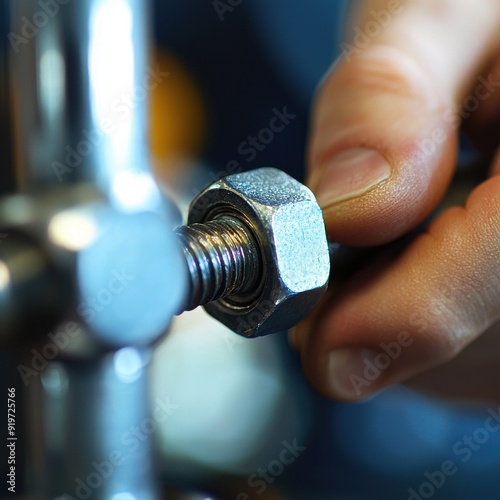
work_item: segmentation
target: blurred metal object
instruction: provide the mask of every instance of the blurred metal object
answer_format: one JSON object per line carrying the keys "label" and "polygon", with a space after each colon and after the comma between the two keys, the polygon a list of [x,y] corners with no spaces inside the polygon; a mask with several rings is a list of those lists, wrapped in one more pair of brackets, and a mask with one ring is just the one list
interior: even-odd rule
{"label": "blurred metal object", "polygon": [[14,171],[12,167],[13,161],[13,142],[12,131],[10,126],[11,114],[11,99],[9,86],[8,67],[8,60],[9,46],[8,39],[9,17],[8,9],[9,5],[7,1],[2,1],[0,4],[0,167],[0,195],[8,194],[15,191],[15,180]]}
{"label": "blurred metal object", "polygon": [[147,84],[149,76],[149,2],[141,0],[59,0],[40,2],[29,0],[11,1],[13,23],[10,37],[12,48],[12,82],[16,127],[18,168],[21,190],[30,192],[44,190],[52,186],[66,184],[92,183],[113,202],[116,198],[116,181],[122,173],[149,173],[147,138],[148,123],[147,100]]}
{"label": "blurred metal object", "polygon": [[[61,319],[74,317],[87,332],[79,337],[79,342],[68,346],[67,353],[76,358],[84,358],[130,345],[146,347],[161,337],[183,297],[183,275],[179,269],[182,263],[179,249],[171,232],[168,219],[152,212],[124,213],[109,206],[99,192],[89,186],[55,188],[37,196],[18,195],[6,198],[0,203],[0,227],[10,235],[0,253],[0,306],[5,303],[5,318],[10,320],[9,334],[16,335],[26,326],[26,312],[31,312],[30,321],[39,325],[43,316]],[[158,294],[168,283],[179,290],[179,294]],[[47,331],[47,321],[36,331]],[[18,309],[17,323],[12,315]],[[2,275],[5,286],[2,290]]]}
{"label": "blurred metal object", "polygon": [[151,500],[160,498],[153,459],[153,447],[152,438],[157,423],[149,412],[149,383],[147,371],[150,355],[145,349],[125,348],[108,355],[76,363],[54,363],[42,374],[43,414],[47,439],[48,485],[50,498],[94,498],[106,500],[118,499]]}
{"label": "blurred metal object", "polygon": [[[23,194],[5,198],[0,204],[0,230],[9,235],[0,255],[0,274],[3,278],[0,300],[2,342],[7,339],[23,352],[21,377],[32,393],[32,413],[43,415],[45,455],[32,448],[27,454],[39,459],[28,467],[38,477],[29,486],[29,493],[48,498],[63,496],[112,500],[149,500],[158,497],[153,464],[150,426],[147,383],[147,369],[151,345],[161,338],[184,297],[185,277],[170,215],[149,170],[147,139],[148,119],[148,90],[155,75],[148,65],[149,45],[149,2],[142,0],[12,0],[1,5],[10,6],[12,23],[9,31],[10,75],[16,149],[18,188]],[[132,437],[138,427],[142,435]],[[45,314],[47,322],[37,323]]]}
{"label": "blurred metal object", "polygon": [[209,186],[191,204],[187,227],[178,228],[191,281],[190,294],[186,308],[190,309],[209,300],[214,300],[205,306],[207,312],[237,333],[247,337],[255,337],[283,331],[295,325],[309,313],[326,291],[330,272],[329,249],[322,212],[312,192],[306,187],[283,172],[270,168],[263,168],[252,171],[229,176]]}

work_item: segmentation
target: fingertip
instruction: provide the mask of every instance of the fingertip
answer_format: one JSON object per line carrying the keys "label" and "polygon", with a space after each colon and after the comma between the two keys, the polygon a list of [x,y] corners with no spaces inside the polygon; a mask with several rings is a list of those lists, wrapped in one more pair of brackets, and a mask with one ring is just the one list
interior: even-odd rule
{"label": "fingertip", "polygon": [[330,352],[327,357],[323,372],[320,376],[323,381],[330,396],[336,399],[344,401],[356,401],[366,398],[379,389],[381,385],[382,372],[375,369],[374,361],[377,356],[376,352],[367,348],[341,348]]}
{"label": "fingertip", "polygon": [[[389,145],[378,150],[365,148],[351,149],[335,154],[320,175],[311,180],[316,183],[315,193],[322,208],[329,238],[344,245],[365,247],[385,244],[398,238],[412,230],[425,220],[441,201],[452,179],[456,154],[456,139],[450,137],[449,141],[438,148],[430,155],[423,151],[418,139],[403,139],[392,147]],[[344,175],[343,185],[340,179]],[[362,163],[355,165],[356,160]]]}
{"label": "fingertip", "polygon": [[[309,156],[309,183],[323,209],[329,235],[337,241],[349,245],[364,246],[382,244],[395,239],[419,224],[432,212],[443,196],[452,178],[457,154],[457,134],[454,121],[445,114],[447,104],[430,92],[428,84],[417,87],[414,80],[421,81],[424,77],[412,63],[400,65],[401,55],[390,51],[381,56],[379,51],[369,51],[349,68],[342,63],[330,76],[319,93],[314,115]],[[383,71],[374,64],[383,58]]]}

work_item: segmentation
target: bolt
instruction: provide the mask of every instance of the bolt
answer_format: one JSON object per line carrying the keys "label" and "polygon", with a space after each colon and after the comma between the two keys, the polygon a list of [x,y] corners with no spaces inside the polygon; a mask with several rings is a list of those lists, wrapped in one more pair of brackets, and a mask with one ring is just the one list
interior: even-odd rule
{"label": "bolt", "polygon": [[204,304],[207,312],[237,333],[247,337],[256,337],[285,330],[297,324],[318,302],[326,290],[330,267],[327,238],[322,212],[310,190],[283,172],[269,167],[229,176],[209,186],[191,204],[187,226],[179,227],[176,232],[185,258],[189,285],[189,293],[182,310],[190,310]]}
{"label": "bolt", "polygon": [[[262,258],[256,242],[249,228],[241,221],[234,217],[227,216],[204,224],[199,223],[180,227],[176,230],[185,258],[188,270],[188,297],[181,311],[189,311],[219,299],[236,294],[245,294],[257,289],[262,270]],[[335,261],[338,279],[344,279],[352,274],[369,255],[368,250],[345,247],[329,241],[329,258],[332,265]]]}
{"label": "bolt", "polygon": [[233,216],[221,216],[213,220],[202,224],[198,223],[178,228],[177,232],[187,264],[189,281],[188,292],[188,297],[183,309],[190,310],[227,296],[245,294],[258,287],[262,263],[259,248],[250,230],[244,222]]}

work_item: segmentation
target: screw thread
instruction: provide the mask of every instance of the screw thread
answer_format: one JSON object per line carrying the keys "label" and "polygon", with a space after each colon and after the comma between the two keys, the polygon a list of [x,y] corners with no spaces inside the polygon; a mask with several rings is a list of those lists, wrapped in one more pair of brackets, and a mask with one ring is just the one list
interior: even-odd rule
{"label": "screw thread", "polygon": [[199,306],[228,296],[250,292],[259,282],[261,266],[260,252],[249,228],[239,218],[228,216],[221,216],[213,220],[202,224],[195,224],[180,227],[176,230],[186,261],[190,282],[188,297],[184,310],[191,310]]}

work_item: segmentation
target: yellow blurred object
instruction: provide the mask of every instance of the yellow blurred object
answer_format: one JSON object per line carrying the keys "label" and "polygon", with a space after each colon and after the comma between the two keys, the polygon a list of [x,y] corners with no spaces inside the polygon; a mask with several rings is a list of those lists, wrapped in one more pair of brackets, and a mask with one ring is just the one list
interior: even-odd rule
{"label": "yellow blurred object", "polygon": [[154,54],[153,67],[169,73],[168,77],[151,91],[150,100],[150,115],[151,119],[150,130],[150,139],[153,161],[158,167],[160,175],[168,174],[164,170],[172,167],[176,160],[196,157],[199,153],[205,137],[206,123],[206,117],[202,95],[195,82],[181,62],[163,51],[157,49]]}

